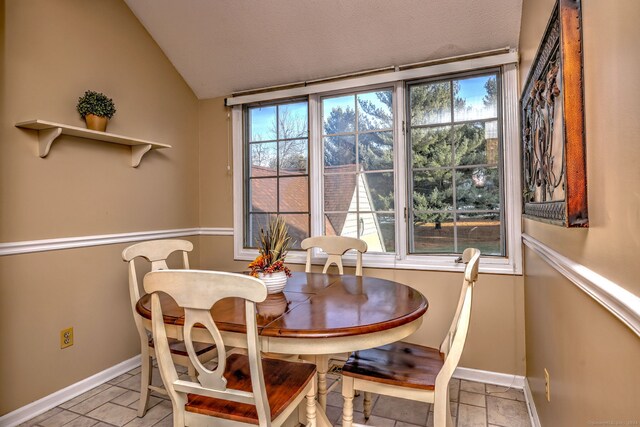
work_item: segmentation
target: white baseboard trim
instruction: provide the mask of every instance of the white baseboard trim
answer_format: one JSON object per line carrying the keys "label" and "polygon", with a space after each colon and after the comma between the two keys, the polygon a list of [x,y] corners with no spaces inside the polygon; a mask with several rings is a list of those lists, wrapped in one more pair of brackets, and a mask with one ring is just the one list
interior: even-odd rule
{"label": "white baseboard trim", "polygon": [[107,369],[51,394],[0,417],[0,427],[11,427],[16,426],[45,412],[116,377],[125,373],[141,365],[140,355],[133,357]]}
{"label": "white baseboard trim", "polygon": [[523,389],[525,385],[525,377],[523,376],[514,375],[474,369],[461,367],[458,367],[454,372],[453,377],[459,379],[471,381],[487,383],[489,384],[520,389]]}
{"label": "white baseboard trim", "polygon": [[628,291],[616,283],[580,264],[562,255],[531,236],[523,233],[522,238],[525,245],[542,258],[546,262],[618,318],[633,331],[636,335],[640,336],[640,297]]}
{"label": "white baseboard trim", "polygon": [[171,238],[202,235],[211,236],[233,236],[233,228],[197,227],[192,228],[161,230],[101,235],[96,235],[61,238],[3,243],[0,243],[0,256],[13,255],[58,250],[126,243],[140,241]]}
{"label": "white baseboard trim", "polygon": [[531,390],[529,384],[528,379],[525,378],[524,386],[524,390],[525,396],[529,409],[530,419],[532,427],[541,427],[540,419],[539,419],[537,411]]}

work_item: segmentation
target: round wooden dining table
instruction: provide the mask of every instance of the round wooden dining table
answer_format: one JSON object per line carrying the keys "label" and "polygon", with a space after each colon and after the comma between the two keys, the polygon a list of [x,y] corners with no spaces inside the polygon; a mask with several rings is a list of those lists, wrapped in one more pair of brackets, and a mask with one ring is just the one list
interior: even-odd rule
{"label": "round wooden dining table", "polygon": [[[269,295],[265,301],[257,304],[257,322],[262,352],[286,355],[300,355],[301,358],[314,361],[318,370],[318,401],[324,409],[326,403],[326,377],[329,355],[351,352],[387,344],[403,339],[418,329],[428,308],[428,301],[420,292],[404,284],[378,278],[315,273],[294,272],[288,280],[283,293]],[[212,316],[223,337],[226,346],[246,347],[245,300],[234,298],[219,300],[211,309]],[[184,312],[167,294],[160,294],[164,321],[168,336],[181,339]],[[151,310],[150,295],[145,295],[137,303],[136,310],[142,316],[147,328],[151,329]],[[202,341],[207,339],[208,334],[204,333],[197,340]]]}

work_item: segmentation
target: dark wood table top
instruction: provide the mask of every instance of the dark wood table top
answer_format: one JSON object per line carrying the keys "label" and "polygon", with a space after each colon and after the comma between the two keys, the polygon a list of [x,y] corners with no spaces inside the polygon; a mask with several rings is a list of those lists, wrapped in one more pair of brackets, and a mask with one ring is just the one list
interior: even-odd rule
{"label": "dark wood table top", "polygon": [[[265,301],[257,304],[259,334],[266,337],[299,338],[322,338],[351,336],[386,330],[407,324],[423,316],[428,308],[428,301],[420,292],[406,285],[383,279],[346,275],[345,276],[315,273],[294,272],[288,281],[283,293],[269,295]],[[212,307],[211,313],[220,331],[246,333],[244,304],[243,300],[236,298],[229,298],[220,301]],[[164,321],[168,324],[182,325],[184,313],[168,295],[161,294]],[[136,308],[139,314],[148,319],[151,318],[149,295],[145,295],[138,302]]]}

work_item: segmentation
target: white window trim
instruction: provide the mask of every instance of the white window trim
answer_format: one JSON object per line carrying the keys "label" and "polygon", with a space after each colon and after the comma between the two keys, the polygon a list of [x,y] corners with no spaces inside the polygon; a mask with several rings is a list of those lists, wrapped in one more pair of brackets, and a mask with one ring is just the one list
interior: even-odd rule
{"label": "white window trim", "polygon": [[[483,256],[479,271],[494,274],[522,274],[521,214],[517,76],[516,63],[498,63],[502,68],[503,136],[503,166],[505,201],[505,219],[506,257]],[[406,144],[402,125],[405,120],[404,95],[404,81],[394,81],[394,129],[396,212],[396,254],[363,254],[364,268],[386,268],[443,271],[463,271],[464,266],[457,261],[458,255],[407,255],[407,227],[404,212],[407,205],[406,188]],[[235,104],[232,111],[233,159],[234,259],[252,261],[257,255],[257,249],[244,248],[244,171],[243,110],[241,104]],[[321,125],[319,111],[319,98],[332,92],[346,89],[342,84],[338,88],[332,87],[330,91],[309,94],[309,178],[312,183],[322,181]],[[320,185],[310,185],[311,236],[323,234],[323,216],[316,213],[322,212],[322,194]],[[473,70],[478,64],[474,59],[451,64],[448,73]],[[287,263],[302,264],[306,263],[306,254],[301,251],[291,251],[287,258]],[[420,75],[412,69],[412,78],[434,76],[434,68],[442,74],[442,64],[431,67],[425,67]],[[369,77],[352,79],[354,91],[378,82],[371,82],[367,85],[363,84]],[[327,257],[317,250],[312,253],[312,263],[323,264]],[[355,254],[346,253],[344,257],[344,265],[355,266]]]}

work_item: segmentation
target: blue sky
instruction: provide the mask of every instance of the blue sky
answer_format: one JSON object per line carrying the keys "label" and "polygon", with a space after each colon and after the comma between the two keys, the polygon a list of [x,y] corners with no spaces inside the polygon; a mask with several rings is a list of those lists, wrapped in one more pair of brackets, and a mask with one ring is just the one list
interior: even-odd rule
{"label": "blue sky", "polygon": [[[249,110],[251,127],[251,141],[264,140],[275,140],[277,136],[274,131],[274,125],[276,118],[276,106],[268,106],[264,107],[254,107]],[[308,112],[307,101],[288,104],[281,104],[278,106],[281,116],[285,111],[289,111],[293,118],[298,117],[302,120],[308,121],[307,116]]]}

